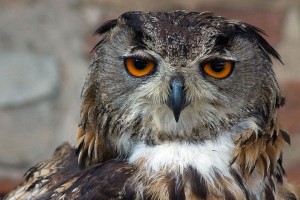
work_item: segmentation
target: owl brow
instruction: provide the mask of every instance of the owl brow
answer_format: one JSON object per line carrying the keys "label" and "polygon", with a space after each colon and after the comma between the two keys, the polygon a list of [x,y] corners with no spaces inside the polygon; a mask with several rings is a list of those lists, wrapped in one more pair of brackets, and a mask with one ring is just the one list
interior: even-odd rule
{"label": "owl brow", "polygon": [[221,34],[219,35],[217,35],[215,40],[215,44],[213,48],[214,51],[220,52],[224,53],[224,49],[227,47],[228,47],[230,40],[231,37],[226,36],[228,35]]}
{"label": "owl brow", "polygon": [[147,37],[149,36],[146,36],[141,30],[139,31],[134,31],[135,33],[134,38],[135,36],[135,41],[134,39],[136,47],[139,47],[141,49],[147,49],[147,46],[145,42],[144,41],[145,37],[146,38],[149,40],[151,40]]}
{"label": "owl brow", "polygon": [[131,53],[142,50],[142,51],[148,49],[143,45],[137,44],[139,45],[134,46],[131,50],[130,53]]}

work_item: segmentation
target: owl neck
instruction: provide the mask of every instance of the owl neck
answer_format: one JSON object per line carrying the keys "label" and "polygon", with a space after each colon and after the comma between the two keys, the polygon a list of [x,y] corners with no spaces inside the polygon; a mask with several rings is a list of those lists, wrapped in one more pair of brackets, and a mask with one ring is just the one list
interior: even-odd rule
{"label": "owl neck", "polygon": [[[149,188],[151,195],[158,199],[168,199],[162,195],[168,193],[171,200],[170,196],[191,196],[187,199],[217,199],[217,197],[224,197],[225,194],[240,197],[237,199],[247,199],[249,195],[249,191],[244,191],[235,180],[236,176],[242,178],[238,171],[231,167],[231,163],[233,159],[234,151],[234,142],[229,134],[224,135],[213,141],[205,141],[199,144],[173,142],[150,147],[144,144],[138,144],[133,150],[133,152],[129,159],[129,163],[136,165],[139,170],[137,177],[144,177],[134,181],[140,184],[136,187],[144,189]],[[174,190],[174,194],[170,191],[170,187],[178,188]]]}
{"label": "owl neck", "polygon": [[239,124],[230,131],[221,133],[215,140],[209,140],[199,143],[177,142],[170,142],[154,146],[149,146],[143,143],[138,144],[134,146],[128,161],[137,167],[138,173],[136,183],[138,184],[137,188],[149,189],[151,194],[156,194],[158,199],[165,199],[164,194],[169,193],[171,196],[170,188],[175,187],[177,192],[182,192],[184,196],[190,196],[191,198],[220,199],[272,199],[272,197],[276,197],[277,185],[284,184],[284,171],[281,165],[281,147],[284,141],[288,141],[286,133],[281,131],[276,126],[270,130],[263,133],[259,134],[259,130],[255,123],[248,121]]}
{"label": "owl neck", "polygon": [[170,142],[159,145],[153,146],[148,146],[142,143],[137,145],[133,148],[131,156],[129,158],[129,162],[143,165],[147,171],[151,172],[160,171],[164,169],[167,169],[171,171],[176,171],[179,173],[183,173],[184,170],[190,167],[192,167],[196,169],[208,180],[212,178],[211,174],[213,169],[216,169],[220,171],[226,171],[232,159],[233,152],[234,146],[233,141],[229,135],[225,135],[213,141],[211,140],[198,144],[189,143],[185,142]]}
{"label": "owl neck", "polygon": [[234,127],[229,131],[225,131],[218,134],[218,137],[211,140],[205,140],[201,142],[173,141],[163,143],[159,145],[150,146],[142,142],[135,144],[132,148],[129,158],[129,163],[142,163],[148,171],[160,171],[163,169],[175,170],[181,173],[188,167],[192,167],[198,170],[206,179],[212,179],[213,170],[223,171],[228,171],[229,167],[234,159],[234,156],[236,148],[236,142],[238,137],[242,137],[242,134],[248,132],[256,136],[259,129],[255,123],[249,120],[240,123]]}

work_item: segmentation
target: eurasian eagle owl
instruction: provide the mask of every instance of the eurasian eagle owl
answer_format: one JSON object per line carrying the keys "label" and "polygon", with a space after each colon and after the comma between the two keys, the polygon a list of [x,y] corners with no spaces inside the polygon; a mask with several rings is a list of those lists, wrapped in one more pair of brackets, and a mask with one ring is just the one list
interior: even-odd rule
{"label": "eurasian eagle owl", "polygon": [[81,121],[78,130],[76,147],[73,148],[66,144],[58,148],[53,158],[38,165],[27,172],[24,183],[6,198],[62,199],[66,198],[91,199],[243,199],[297,199],[296,194],[292,186],[287,182],[282,164],[282,145],[289,142],[289,135],[280,129],[277,120],[277,111],[284,103],[272,67],[271,56],[280,61],[279,55],[261,35],[261,30],[248,24],[219,17],[207,12],[202,13],[179,11],[172,12],[130,12],[122,14],[119,18],[107,22],[95,32],[104,36],[95,47],[89,74],[85,82],[82,93]]}

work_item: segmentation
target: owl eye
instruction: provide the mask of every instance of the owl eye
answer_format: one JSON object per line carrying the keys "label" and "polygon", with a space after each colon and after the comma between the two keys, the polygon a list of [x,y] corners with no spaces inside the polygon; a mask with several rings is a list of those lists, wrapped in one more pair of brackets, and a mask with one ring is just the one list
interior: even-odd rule
{"label": "owl eye", "polygon": [[210,76],[215,78],[220,79],[228,77],[231,73],[233,69],[234,65],[234,61],[222,60],[220,61],[213,61],[205,63],[203,67],[203,71]]}
{"label": "owl eye", "polygon": [[124,63],[127,70],[130,74],[137,77],[141,77],[146,75],[153,71],[153,70],[155,67],[155,62],[151,60],[147,59],[139,58],[125,58]]}

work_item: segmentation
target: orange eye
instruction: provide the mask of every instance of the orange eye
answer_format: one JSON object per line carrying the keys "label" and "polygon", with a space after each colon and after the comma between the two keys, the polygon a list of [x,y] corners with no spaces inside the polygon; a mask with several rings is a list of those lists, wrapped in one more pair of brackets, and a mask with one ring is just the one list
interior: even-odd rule
{"label": "orange eye", "polygon": [[230,61],[212,61],[214,62],[209,62],[204,65],[203,69],[205,73],[215,78],[220,79],[228,77],[232,71],[234,66],[234,62]]}
{"label": "orange eye", "polygon": [[125,61],[125,66],[128,72],[132,75],[137,77],[141,77],[146,75],[150,73],[155,67],[155,62],[148,59],[134,58],[126,58]]}

